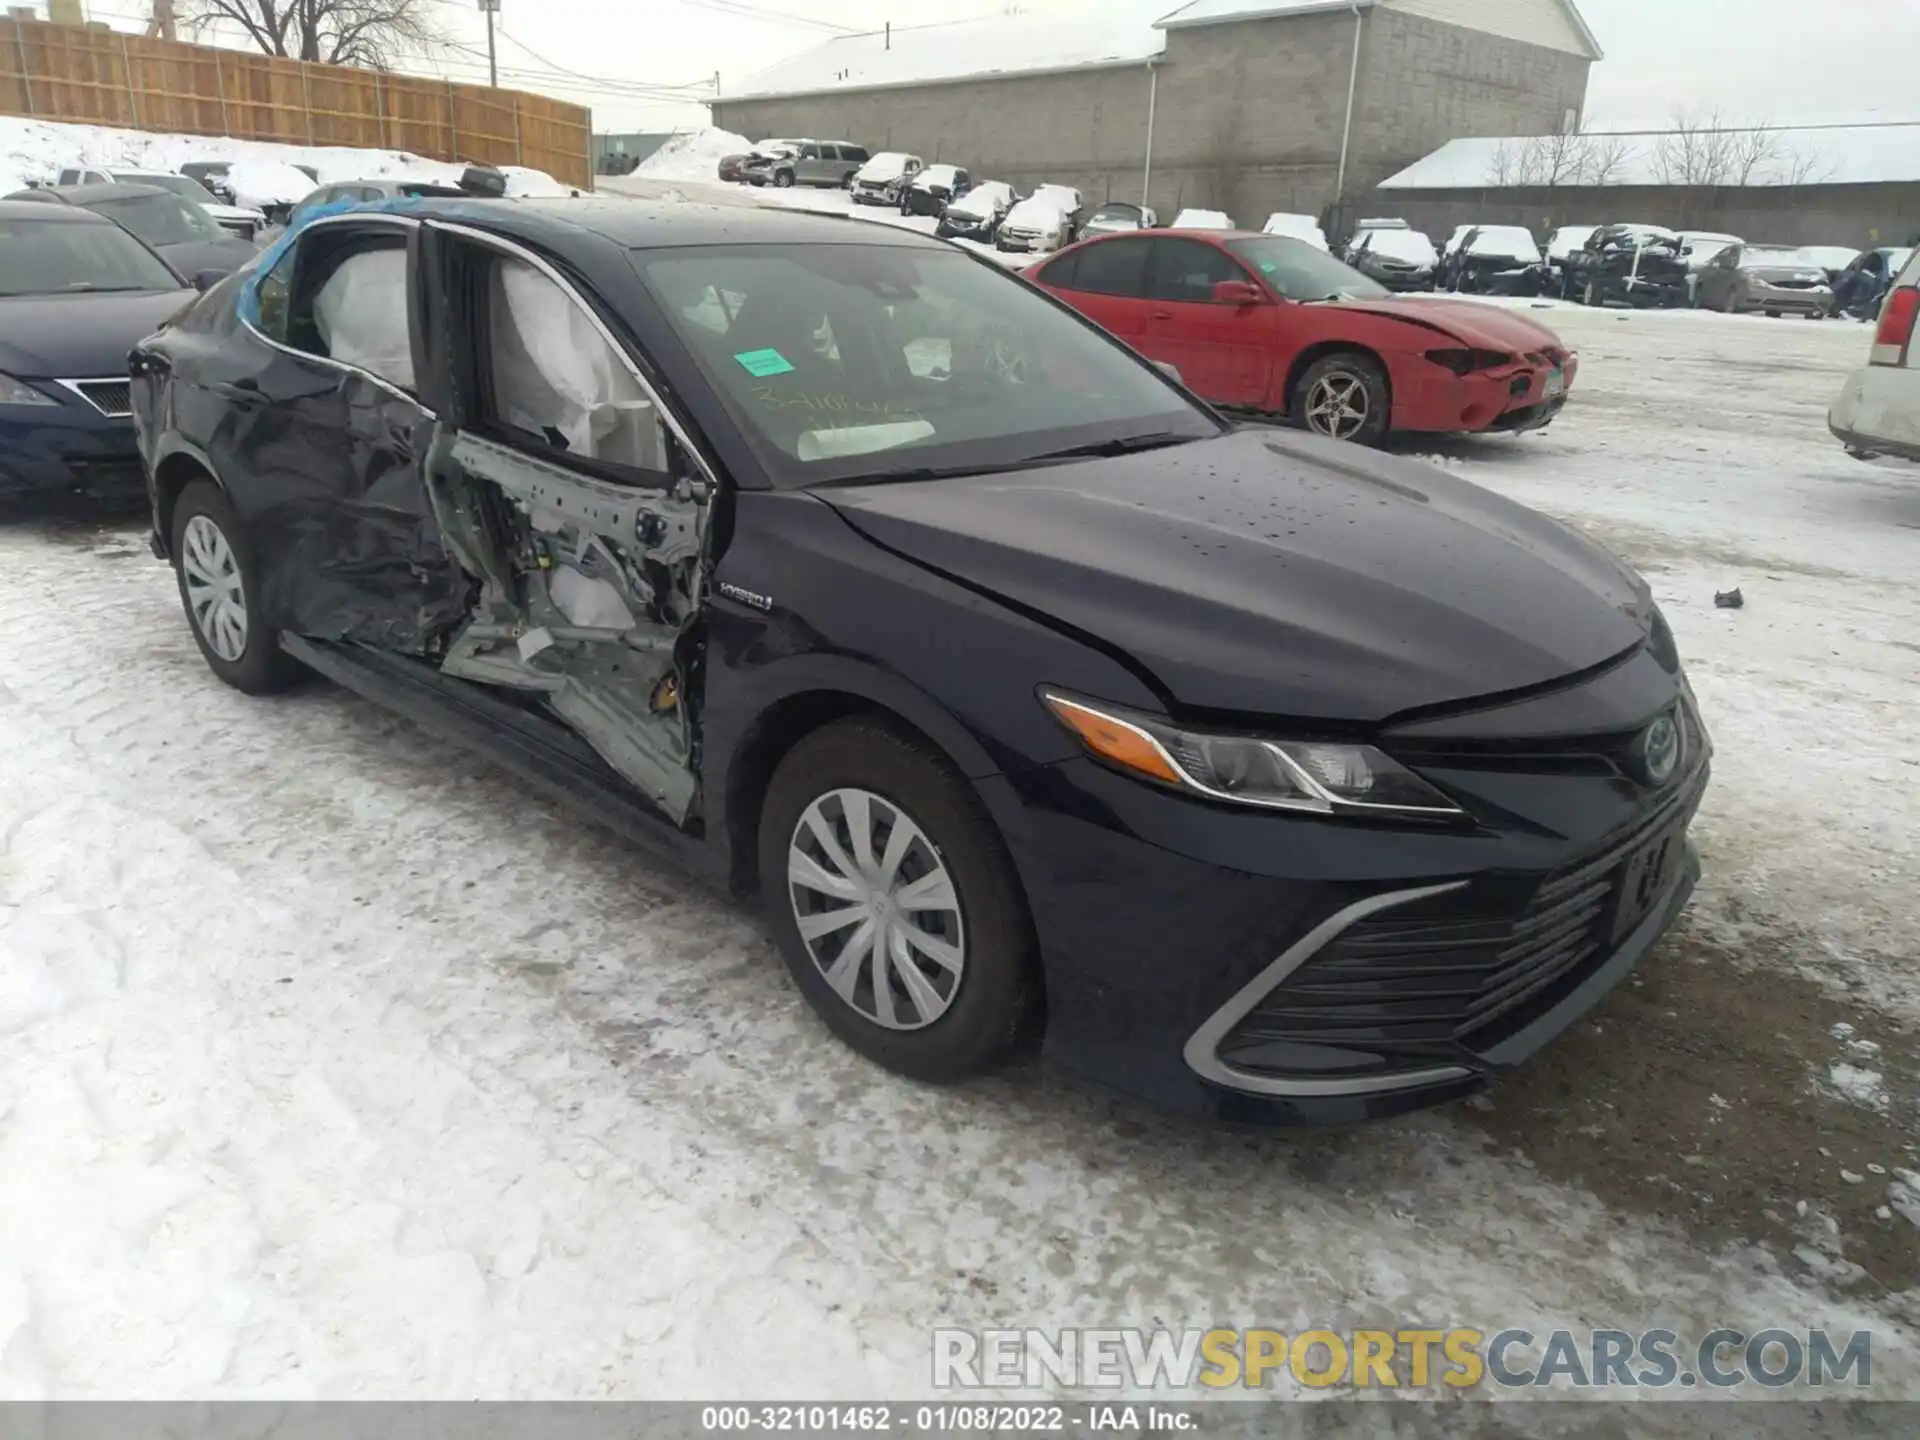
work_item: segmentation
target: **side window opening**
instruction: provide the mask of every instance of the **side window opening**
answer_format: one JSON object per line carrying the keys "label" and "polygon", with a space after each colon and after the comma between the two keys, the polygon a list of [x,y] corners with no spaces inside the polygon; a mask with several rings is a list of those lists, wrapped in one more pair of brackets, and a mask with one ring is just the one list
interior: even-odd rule
{"label": "side window opening", "polygon": [[312,294],[311,314],[305,318],[295,311],[292,342],[300,348],[367,371],[410,393],[415,389],[408,303],[408,255],[404,239],[382,240],[351,250],[338,260]]}
{"label": "side window opening", "polygon": [[483,333],[489,338],[490,357],[481,364],[483,418],[525,443],[564,455],[657,474],[671,470],[669,440],[659,415],[623,355],[610,344],[592,319],[566,291],[532,265],[502,256],[487,264]]}
{"label": "side window opening", "polygon": [[290,300],[294,271],[298,252],[296,248],[290,248],[271,272],[262,278],[257,290],[260,315],[258,329],[269,338],[282,344],[287,344]]}

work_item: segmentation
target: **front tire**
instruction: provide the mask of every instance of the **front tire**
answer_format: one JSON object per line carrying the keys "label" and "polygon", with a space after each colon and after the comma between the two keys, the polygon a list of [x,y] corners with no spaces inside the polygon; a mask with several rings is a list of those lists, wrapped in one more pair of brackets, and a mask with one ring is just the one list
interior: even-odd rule
{"label": "front tire", "polygon": [[301,667],[281,648],[279,632],[259,622],[256,574],[244,530],[226,494],[214,482],[202,480],[188,486],[175,505],[171,543],[178,586],[191,631],[204,659],[217,678],[248,695],[267,695],[287,689],[301,678]]}
{"label": "front tire", "polygon": [[795,182],[795,178],[792,172],[776,172],[773,183],[776,188],[784,189],[792,188]]}
{"label": "front tire", "polygon": [[958,1081],[988,1069],[1018,1042],[1037,1007],[1037,966],[1031,929],[1010,859],[979,798],[944,759],[875,720],[851,719],[827,726],[796,745],[776,770],[763,806],[758,842],[759,872],[767,915],[795,983],[829,1028],[862,1056],[910,1078],[937,1083]]}
{"label": "front tire", "polygon": [[1300,378],[1291,397],[1291,412],[1309,430],[1332,439],[1376,445],[1389,430],[1390,400],[1386,376],[1377,363],[1362,355],[1349,353],[1329,356],[1315,363]]}

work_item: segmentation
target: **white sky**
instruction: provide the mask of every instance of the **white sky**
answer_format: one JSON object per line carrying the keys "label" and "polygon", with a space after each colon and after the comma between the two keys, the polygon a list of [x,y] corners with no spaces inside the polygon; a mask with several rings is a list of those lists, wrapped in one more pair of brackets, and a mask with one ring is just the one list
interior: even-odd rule
{"label": "white sky", "polygon": [[[1920,0],[1591,0],[1579,3],[1609,58],[1594,68],[1589,94],[1590,121],[1615,127],[1661,123],[1678,104],[1744,121],[1802,122],[1920,119]],[[749,75],[830,37],[829,25],[876,30],[885,22],[922,24],[1019,10],[1055,14],[1099,8],[1090,0],[910,0],[545,0],[502,0],[500,54],[503,82],[592,105],[600,131],[685,128],[706,122],[705,107],[631,90],[632,85],[685,86],[710,82],[717,70],[724,89],[737,89]],[[446,19],[470,47],[442,70],[460,79],[485,79],[484,24],[476,0],[443,0]],[[92,15],[125,29],[148,9],[148,0],[88,0]],[[776,12],[790,19],[752,18],[736,9]],[[594,79],[569,79],[552,74],[556,68]]]}

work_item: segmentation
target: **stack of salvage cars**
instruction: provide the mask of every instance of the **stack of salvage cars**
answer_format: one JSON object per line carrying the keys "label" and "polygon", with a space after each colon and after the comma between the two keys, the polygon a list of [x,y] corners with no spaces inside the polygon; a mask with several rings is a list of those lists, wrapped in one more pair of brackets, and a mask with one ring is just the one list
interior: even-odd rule
{"label": "stack of salvage cars", "polygon": [[1676,308],[1688,305],[1691,294],[1686,244],[1677,233],[1655,226],[1631,223],[1606,225],[1594,231],[1583,246],[1568,252],[1558,271],[1559,297],[1593,305],[1620,303],[1637,308]]}

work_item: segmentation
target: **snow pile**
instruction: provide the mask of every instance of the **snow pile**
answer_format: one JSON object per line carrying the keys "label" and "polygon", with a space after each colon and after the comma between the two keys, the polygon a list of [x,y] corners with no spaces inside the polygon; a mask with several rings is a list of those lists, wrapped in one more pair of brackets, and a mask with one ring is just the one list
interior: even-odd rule
{"label": "snow pile", "polygon": [[676,134],[637,167],[634,173],[639,178],[662,180],[713,180],[720,160],[728,155],[746,153],[752,149],[752,142],[743,136],[719,128],[710,127]]}
{"label": "snow pile", "polygon": [[[320,183],[401,177],[455,183],[466,168],[403,151],[288,145],[223,137],[182,136],[0,115],[0,195],[24,188],[28,181],[52,182],[66,166],[177,172],[181,164],[196,161],[228,161],[250,173],[241,204],[296,203],[317,187],[296,165],[310,165],[319,173]],[[509,177],[509,194],[569,193],[543,172],[503,166]]]}

